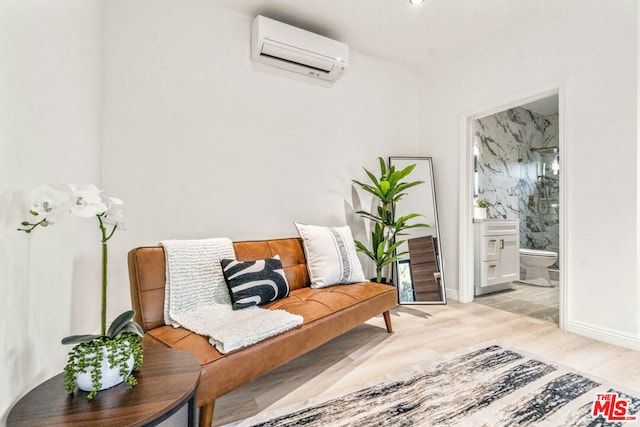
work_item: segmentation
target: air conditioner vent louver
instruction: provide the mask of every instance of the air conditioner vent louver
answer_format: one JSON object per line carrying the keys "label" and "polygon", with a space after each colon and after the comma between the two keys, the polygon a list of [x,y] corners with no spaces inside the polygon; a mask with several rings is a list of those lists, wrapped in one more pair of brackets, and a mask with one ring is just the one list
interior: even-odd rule
{"label": "air conditioner vent louver", "polygon": [[262,16],[256,16],[252,29],[251,52],[252,60],[312,77],[330,81],[335,81],[343,75],[348,65],[348,45]]}
{"label": "air conditioner vent louver", "polygon": [[268,54],[263,52],[262,55],[263,56],[270,58],[274,60],[280,61],[291,64],[303,67],[306,67],[310,69],[325,73],[329,72],[331,70],[327,70],[319,68],[314,67],[306,64],[302,64],[295,61],[289,60],[279,57],[271,55]]}
{"label": "air conditioner vent louver", "polygon": [[264,43],[262,48],[261,55],[301,66],[305,66],[319,71],[328,72],[333,68],[333,63],[329,61],[317,59],[309,55],[304,56],[295,50],[287,49],[272,45],[273,44]]}

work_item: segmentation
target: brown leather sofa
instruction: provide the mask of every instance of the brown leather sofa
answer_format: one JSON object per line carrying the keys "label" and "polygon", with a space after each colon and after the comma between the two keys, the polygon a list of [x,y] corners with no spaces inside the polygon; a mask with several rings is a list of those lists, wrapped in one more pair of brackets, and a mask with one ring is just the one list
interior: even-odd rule
{"label": "brown leather sofa", "polygon": [[215,399],[250,381],[323,344],[377,315],[383,314],[387,331],[392,332],[389,310],[396,305],[397,299],[395,287],[370,282],[315,289],[310,288],[302,242],[297,237],[264,241],[235,242],[234,247],[237,259],[243,261],[263,259],[279,254],[291,291],[288,297],[263,306],[267,308],[282,309],[302,316],[304,320],[302,326],[230,353],[221,354],[209,343],[207,338],[182,328],[176,328],[164,325],[163,314],[165,279],[165,262],[164,251],[161,246],[135,248],[129,252],[128,257],[132,304],[136,314],[136,320],[146,332],[143,341],[144,347],[164,346],[191,352],[201,363],[201,376],[195,405],[200,408],[199,426],[208,427],[212,424]]}

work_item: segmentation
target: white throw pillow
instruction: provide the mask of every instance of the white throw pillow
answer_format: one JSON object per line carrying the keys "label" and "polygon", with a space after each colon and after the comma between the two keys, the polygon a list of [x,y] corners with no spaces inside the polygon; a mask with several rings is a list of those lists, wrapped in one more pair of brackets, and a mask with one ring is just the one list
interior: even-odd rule
{"label": "white throw pillow", "polygon": [[310,279],[312,288],[324,288],[332,285],[365,282],[365,277],[357,253],[351,231],[348,226],[338,227],[327,227],[295,223],[303,242]]}

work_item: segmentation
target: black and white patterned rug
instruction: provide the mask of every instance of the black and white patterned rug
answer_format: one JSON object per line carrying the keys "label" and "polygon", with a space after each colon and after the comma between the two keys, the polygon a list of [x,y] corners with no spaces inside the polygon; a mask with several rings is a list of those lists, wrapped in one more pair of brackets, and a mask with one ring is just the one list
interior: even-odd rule
{"label": "black and white patterned rug", "polygon": [[257,426],[479,426],[485,427],[508,426],[603,426],[640,425],[640,421],[633,421],[640,408],[640,393],[632,392],[556,364],[543,361],[539,357],[498,345],[488,345],[481,348],[450,356],[421,367],[416,367],[340,395],[315,399],[272,412],[266,412],[229,425],[234,427]]}

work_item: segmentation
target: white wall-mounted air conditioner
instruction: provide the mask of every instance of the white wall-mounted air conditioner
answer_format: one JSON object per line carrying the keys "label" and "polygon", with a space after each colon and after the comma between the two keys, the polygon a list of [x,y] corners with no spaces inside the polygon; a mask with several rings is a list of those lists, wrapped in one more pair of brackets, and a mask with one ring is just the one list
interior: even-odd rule
{"label": "white wall-mounted air conditioner", "polygon": [[349,52],[348,45],[311,32],[258,15],[254,20],[251,37],[251,54],[252,60],[319,79],[330,81],[336,81],[344,74],[348,65],[348,58]]}

